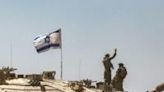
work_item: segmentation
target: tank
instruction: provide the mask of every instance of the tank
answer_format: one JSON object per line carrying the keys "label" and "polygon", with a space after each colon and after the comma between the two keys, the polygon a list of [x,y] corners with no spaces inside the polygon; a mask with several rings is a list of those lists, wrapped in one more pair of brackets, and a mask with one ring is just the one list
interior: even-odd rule
{"label": "tank", "polygon": [[18,69],[15,68],[3,67],[4,68],[0,69],[0,92],[102,92],[101,90],[94,88],[87,88],[84,84],[83,82],[75,81],[70,81],[58,80],[55,78],[56,72],[57,71],[43,71],[43,73],[41,74],[30,74],[26,75],[20,74],[15,74],[14,71]]}

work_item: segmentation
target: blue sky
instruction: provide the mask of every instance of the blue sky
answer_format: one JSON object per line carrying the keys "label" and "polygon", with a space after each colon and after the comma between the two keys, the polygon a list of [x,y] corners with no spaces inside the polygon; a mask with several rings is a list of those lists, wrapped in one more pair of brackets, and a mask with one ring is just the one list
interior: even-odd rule
{"label": "blue sky", "polygon": [[[58,28],[62,28],[63,58],[64,63],[63,74],[63,78],[66,80],[76,80],[80,79],[87,78],[99,81],[103,81],[103,73],[104,69],[101,61],[106,53],[113,53],[114,48],[118,48],[118,54],[114,60],[112,61],[115,68],[112,73],[114,75],[117,68],[119,62],[124,62],[128,70],[128,75],[124,83],[125,89],[131,91],[145,91],[149,89],[153,89],[154,86],[164,81],[164,74],[162,74],[164,69],[164,57],[163,59],[164,51],[164,36],[164,25],[164,1],[162,0],[0,0],[0,40],[2,44],[0,45],[1,51],[0,56],[1,66],[10,66],[10,41],[12,41],[13,55],[13,66],[18,68],[17,73],[42,73],[43,70],[56,70],[58,80],[60,77],[60,50],[50,50],[44,53],[38,54],[33,46],[33,40],[36,36],[41,35],[57,30]],[[79,64],[80,66],[80,78],[79,75]]]}

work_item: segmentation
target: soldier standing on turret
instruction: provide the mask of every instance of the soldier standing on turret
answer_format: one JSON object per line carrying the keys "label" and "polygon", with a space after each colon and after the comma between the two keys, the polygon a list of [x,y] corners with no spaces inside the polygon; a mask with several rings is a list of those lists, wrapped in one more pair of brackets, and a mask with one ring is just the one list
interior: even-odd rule
{"label": "soldier standing on turret", "polygon": [[113,56],[110,56],[110,54],[106,54],[102,62],[103,62],[104,68],[105,69],[104,74],[104,91],[106,88],[107,86],[108,88],[111,82],[111,68],[114,69],[113,64],[112,65],[111,60],[115,58],[117,50],[116,48],[115,51],[115,52]]}

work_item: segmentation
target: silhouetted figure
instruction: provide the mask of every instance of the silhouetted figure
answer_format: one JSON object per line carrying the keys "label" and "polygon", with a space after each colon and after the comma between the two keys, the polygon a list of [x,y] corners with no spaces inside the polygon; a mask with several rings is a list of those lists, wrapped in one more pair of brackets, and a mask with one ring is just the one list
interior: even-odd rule
{"label": "silhouetted figure", "polygon": [[[104,91],[107,87],[108,88],[111,82],[111,68],[114,69],[113,64],[112,65],[111,60],[115,58],[117,51],[117,50],[116,48],[113,56],[110,56],[110,54],[106,54],[102,62],[103,62],[104,68],[105,69],[104,74]],[[109,89],[107,89],[107,90],[108,90]]]}
{"label": "silhouetted figure", "polygon": [[127,74],[127,72],[126,68],[125,68],[123,63],[119,63],[119,67],[116,72],[116,74],[113,79],[111,83],[112,87],[113,90],[118,91],[124,91],[123,86],[123,81],[125,78]]}

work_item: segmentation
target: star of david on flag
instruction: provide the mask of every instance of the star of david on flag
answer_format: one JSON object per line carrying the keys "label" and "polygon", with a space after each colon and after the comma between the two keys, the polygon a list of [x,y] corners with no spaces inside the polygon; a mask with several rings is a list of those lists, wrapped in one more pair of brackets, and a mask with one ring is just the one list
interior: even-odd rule
{"label": "star of david on flag", "polygon": [[39,53],[47,51],[51,48],[58,49],[56,48],[61,48],[61,29],[59,29],[46,35],[40,36],[39,36],[35,38],[33,43],[35,48],[37,49],[35,50]]}

